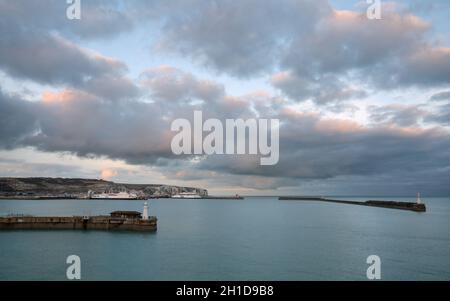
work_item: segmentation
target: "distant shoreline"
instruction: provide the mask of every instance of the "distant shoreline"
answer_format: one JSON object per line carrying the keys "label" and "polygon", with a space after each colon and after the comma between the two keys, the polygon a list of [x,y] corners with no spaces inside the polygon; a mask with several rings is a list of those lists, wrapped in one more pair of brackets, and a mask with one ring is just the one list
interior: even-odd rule
{"label": "distant shoreline", "polygon": [[38,200],[49,199],[90,199],[92,194],[101,194],[107,192],[130,192],[138,199],[167,198],[175,194],[184,193],[194,193],[202,197],[208,197],[208,191],[204,188],[156,184],[139,184],[117,183],[100,179],[62,178],[50,178],[46,177],[28,178],[0,177],[0,199],[34,199]]}
{"label": "distant shoreline", "polygon": [[246,198],[243,196],[208,196],[197,198],[173,198],[169,196],[161,197],[153,197],[146,199],[133,199],[101,198],[87,198],[65,197],[21,197],[11,196],[13,197],[0,196],[0,200],[31,200],[35,201],[44,200],[90,200],[88,201],[97,200],[107,200],[105,201],[113,200],[136,201],[149,200],[162,199],[191,200],[212,200],[219,199],[242,200]]}

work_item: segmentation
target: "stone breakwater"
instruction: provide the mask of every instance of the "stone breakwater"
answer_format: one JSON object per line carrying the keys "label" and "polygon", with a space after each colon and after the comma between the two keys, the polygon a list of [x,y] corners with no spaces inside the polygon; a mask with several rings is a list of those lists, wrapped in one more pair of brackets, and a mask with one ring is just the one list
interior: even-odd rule
{"label": "stone breakwater", "polygon": [[157,218],[152,216],[146,220],[138,218],[125,218],[106,216],[97,216],[85,217],[81,216],[65,217],[46,217],[24,216],[9,216],[7,217],[0,217],[0,230],[115,230],[138,231],[156,231],[157,227]]}
{"label": "stone breakwater", "polygon": [[407,210],[418,212],[426,212],[426,208],[425,204],[421,203],[406,202],[388,201],[371,200],[365,201],[356,201],[338,200],[330,199],[319,197],[303,197],[287,196],[279,197],[279,200],[307,201],[317,201],[335,203],[355,205],[369,206],[374,207],[378,207],[394,209]]}

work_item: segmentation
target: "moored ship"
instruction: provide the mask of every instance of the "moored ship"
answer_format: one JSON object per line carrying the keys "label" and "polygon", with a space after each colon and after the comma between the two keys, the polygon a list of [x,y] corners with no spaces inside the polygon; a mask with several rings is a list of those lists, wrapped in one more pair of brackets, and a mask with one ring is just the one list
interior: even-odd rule
{"label": "moored ship", "polygon": [[89,196],[90,199],[107,199],[126,200],[134,200],[138,199],[138,195],[134,193],[130,193],[125,191],[120,191],[122,192],[108,192],[96,194],[97,193],[90,193]]}
{"label": "moored ship", "polygon": [[182,192],[171,196],[171,198],[177,198],[175,199],[182,198],[192,199],[196,199],[203,198],[200,195],[195,192]]}

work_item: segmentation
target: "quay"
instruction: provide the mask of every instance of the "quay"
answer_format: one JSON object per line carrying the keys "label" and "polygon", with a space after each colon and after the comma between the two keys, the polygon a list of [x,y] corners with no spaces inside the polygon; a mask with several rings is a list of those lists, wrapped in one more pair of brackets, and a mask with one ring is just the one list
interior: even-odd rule
{"label": "quay", "polygon": [[353,201],[343,200],[329,199],[322,197],[316,197],[294,196],[281,196],[277,199],[281,200],[304,201],[315,201],[335,203],[355,205],[377,207],[388,208],[393,209],[408,210],[418,212],[426,212],[426,206],[421,202],[419,193],[417,197],[417,202],[409,202],[387,201],[376,200],[360,201]]}
{"label": "quay", "polygon": [[234,196],[209,196],[211,195],[200,197],[203,199],[215,199],[224,200],[222,199],[229,200],[243,200],[244,198],[244,197],[237,194]]}
{"label": "quay", "polygon": [[157,218],[153,216],[148,216],[148,206],[145,202],[144,207],[144,214],[136,211],[116,211],[109,213],[111,215],[62,217],[55,216],[51,217],[37,216],[12,216],[0,217],[0,230],[114,230],[137,231],[157,231]]}

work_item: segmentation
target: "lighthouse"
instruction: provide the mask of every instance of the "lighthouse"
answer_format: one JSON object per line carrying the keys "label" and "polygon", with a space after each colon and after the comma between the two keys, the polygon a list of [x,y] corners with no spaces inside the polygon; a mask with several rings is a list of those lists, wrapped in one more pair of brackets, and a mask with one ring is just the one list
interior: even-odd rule
{"label": "lighthouse", "polygon": [[421,204],[420,192],[418,192],[417,195],[417,204]]}
{"label": "lighthouse", "polygon": [[149,217],[148,212],[148,206],[147,202],[144,202],[143,212],[142,219],[144,220],[148,220]]}

